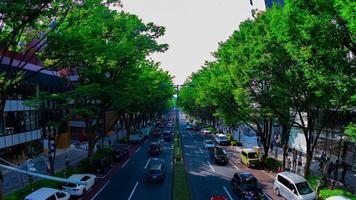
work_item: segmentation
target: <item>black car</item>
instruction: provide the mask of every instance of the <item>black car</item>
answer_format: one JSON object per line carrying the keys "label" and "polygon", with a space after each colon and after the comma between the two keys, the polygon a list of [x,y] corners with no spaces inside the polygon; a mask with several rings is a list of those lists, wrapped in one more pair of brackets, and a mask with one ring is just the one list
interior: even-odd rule
{"label": "black car", "polygon": [[100,158],[93,160],[93,167],[95,171],[95,173],[101,173],[101,174],[105,173],[111,169],[112,160],[111,157],[104,157]]}
{"label": "black car", "polygon": [[164,131],[163,136],[164,141],[169,142],[172,140],[172,132],[170,131]]}
{"label": "black car", "polygon": [[234,193],[240,198],[238,199],[247,200],[259,200],[266,199],[266,197],[257,179],[249,172],[236,172],[232,178],[231,183],[231,188]]}
{"label": "black car", "polygon": [[159,156],[161,152],[161,148],[159,143],[157,142],[152,142],[149,147],[148,154],[150,155],[148,156],[155,157]]}
{"label": "black car", "polygon": [[218,147],[214,147],[209,149],[210,157],[213,161],[215,164],[219,164],[226,165],[229,161],[229,157],[228,159],[227,154],[223,148]]}
{"label": "black car", "polygon": [[113,149],[113,160],[119,162],[121,162],[129,158],[129,153],[128,146],[126,145],[116,145],[112,147]]}
{"label": "black car", "polygon": [[163,163],[159,161],[153,160],[152,159],[147,175],[147,180],[149,181],[162,182],[164,181],[165,173],[165,168]]}

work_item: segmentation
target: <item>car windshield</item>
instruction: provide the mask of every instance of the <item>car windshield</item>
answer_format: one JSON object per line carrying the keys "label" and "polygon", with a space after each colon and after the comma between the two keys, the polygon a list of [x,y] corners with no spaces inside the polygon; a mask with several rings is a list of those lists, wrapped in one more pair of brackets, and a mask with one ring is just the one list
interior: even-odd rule
{"label": "car windshield", "polygon": [[150,170],[150,173],[153,174],[160,174],[162,172],[159,170]]}
{"label": "car windshield", "polygon": [[256,179],[252,179],[250,180],[246,180],[242,183],[244,184],[241,184],[241,189],[244,191],[250,191],[259,190],[260,188],[260,186]]}
{"label": "car windshield", "polygon": [[307,182],[301,182],[303,183],[298,183],[296,184],[297,190],[298,190],[300,195],[303,195],[308,194],[313,192],[313,191]]}
{"label": "car windshield", "polygon": [[211,141],[206,141],[206,144],[213,144],[213,142]]}
{"label": "car windshield", "polygon": [[224,135],[218,137],[222,140],[225,140],[226,138],[226,136],[222,136]]}
{"label": "car windshield", "polygon": [[248,157],[251,158],[258,158],[258,155],[254,152],[250,153],[248,153]]}

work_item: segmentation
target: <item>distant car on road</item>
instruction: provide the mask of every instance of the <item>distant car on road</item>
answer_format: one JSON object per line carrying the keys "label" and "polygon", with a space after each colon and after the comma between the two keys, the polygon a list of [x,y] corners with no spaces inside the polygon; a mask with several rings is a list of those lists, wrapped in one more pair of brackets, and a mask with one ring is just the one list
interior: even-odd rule
{"label": "distant car on road", "polygon": [[149,147],[148,153],[150,155],[148,156],[155,157],[159,156],[161,152],[161,148],[159,142],[152,142]]}
{"label": "distant car on road", "polygon": [[203,144],[204,148],[209,149],[213,148],[214,146],[215,148],[215,144],[213,140],[211,140],[207,139],[203,141]]}
{"label": "distant car on road", "polygon": [[159,160],[151,160],[150,165],[148,169],[149,169],[147,175],[147,179],[148,181],[152,181],[163,182],[165,177],[165,168],[163,162],[162,162]]}
{"label": "distant car on road", "polygon": [[163,133],[163,137],[164,141],[169,142],[172,140],[172,132],[170,131],[164,131]]}
{"label": "distant car on road", "polygon": [[210,200],[228,200],[226,197],[222,196],[213,196],[213,198],[212,196]]}
{"label": "distant car on road", "polygon": [[113,151],[113,157],[114,161],[121,162],[129,158],[129,153],[128,146],[124,144],[117,144],[119,145],[115,145],[112,147]]}
{"label": "distant car on road", "polygon": [[249,172],[236,172],[232,178],[230,184],[231,184],[231,188],[235,195],[239,197],[239,199],[246,200],[259,200],[264,199],[266,198],[261,186],[257,179]]}
{"label": "distant car on road", "polygon": [[160,137],[161,135],[161,129],[157,127],[153,128],[151,131],[151,135],[154,137]]}
{"label": "distant car on road", "polygon": [[192,125],[188,124],[186,126],[186,130],[193,130],[193,129]]}
{"label": "distant car on road", "polygon": [[206,134],[210,134],[211,132],[209,128],[203,128],[202,130],[201,128],[201,133]]}
{"label": "distant car on road", "polygon": [[140,132],[135,132],[137,133],[130,134],[129,137],[129,142],[132,143],[139,143],[143,141],[144,139],[144,135]]}
{"label": "distant car on road", "polygon": [[242,163],[249,167],[255,167],[259,166],[260,162],[259,156],[258,156],[257,152],[252,149],[248,148],[245,148],[244,150],[243,148],[240,154],[241,163]]}
{"label": "distant car on road", "polygon": [[43,187],[33,192],[25,197],[25,200],[69,200],[70,198],[70,194],[66,192],[51,188],[45,187]]}
{"label": "distant car on road", "polygon": [[286,172],[282,172],[277,174],[275,180],[273,188],[277,194],[278,195],[288,199],[308,200],[312,200],[316,199],[316,194],[312,189],[309,183],[302,177],[294,173]]}
{"label": "distant car on road", "polygon": [[220,145],[228,145],[229,143],[227,138],[226,135],[220,133],[216,135],[215,134],[214,140],[215,138],[216,143]]}
{"label": "distant car on road", "polygon": [[78,181],[82,181],[87,183],[87,185],[82,185],[70,183],[65,184],[63,187],[63,191],[67,192],[68,193],[72,196],[81,196],[86,194],[92,187],[95,184],[96,176],[91,174],[73,174],[67,179],[69,180]]}
{"label": "distant car on road", "polygon": [[215,164],[219,164],[226,165],[229,161],[229,157],[228,159],[227,154],[223,148],[217,147],[213,147],[212,149],[211,147],[209,154],[210,152],[210,157],[213,161]]}

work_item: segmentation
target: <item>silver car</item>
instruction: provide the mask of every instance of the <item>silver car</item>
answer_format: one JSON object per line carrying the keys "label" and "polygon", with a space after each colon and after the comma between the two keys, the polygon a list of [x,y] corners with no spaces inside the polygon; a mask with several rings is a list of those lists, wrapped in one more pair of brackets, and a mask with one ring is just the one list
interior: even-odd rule
{"label": "silver car", "polygon": [[275,179],[274,185],[273,187],[277,195],[284,197],[285,199],[292,200],[314,200],[316,199],[316,195],[314,191],[312,189],[309,183],[302,177],[296,174],[288,172],[280,172],[282,173],[278,173]]}

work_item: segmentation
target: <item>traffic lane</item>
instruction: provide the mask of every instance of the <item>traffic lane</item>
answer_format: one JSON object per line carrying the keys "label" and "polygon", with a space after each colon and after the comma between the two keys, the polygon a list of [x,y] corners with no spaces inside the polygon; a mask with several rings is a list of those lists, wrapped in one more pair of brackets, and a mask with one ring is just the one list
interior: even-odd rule
{"label": "traffic lane", "polygon": [[274,175],[267,172],[261,169],[248,168],[248,167],[241,163],[240,154],[240,152],[236,151],[236,147],[230,146],[226,146],[225,149],[229,155],[230,161],[240,169],[240,171],[244,171],[250,172],[257,178],[264,190],[272,199],[277,200],[281,200],[284,198],[279,197],[274,191],[273,187],[274,183]]}
{"label": "traffic lane", "polygon": [[[171,182],[172,177],[171,173],[172,169],[171,158],[169,160],[169,155],[172,155],[172,150],[168,149],[164,149],[159,159],[165,160],[166,172],[166,176],[167,180],[161,186],[157,184],[157,187],[153,185],[146,184],[146,177],[148,170],[149,166],[149,162],[148,149],[151,142],[158,140],[154,138],[155,139],[149,139],[136,153],[128,162],[126,162],[118,172],[114,174],[109,183],[106,187],[95,199],[99,200],[122,199],[128,199],[132,200],[137,199],[152,199],[151,196],[156,196],[163,199],[170,199],[170,195],[171,189],[169,182]],[[150,196],[146,196],[146,194],[150,193]]]}
{"label": "traffic lane", "polygon": [[198,200],[209,199],[215,195],[222,195],[226,197],[230,196],[234,199],[232,192],[230,188],[230,182],[231,178],[235,172],[233,166],[229,164],[225,166],[216,165],[210,160],[208,151],[202,147],[202,142],[196,143],[192,140],[190,135],[185,131],[181,129],[182,134],[182,138],[181,140],[183,147],[185,162],[186,166],[188,170],[188,178],[190,183],[192,195],[192,200]]}
{"label": "traffic lane", "polygon": [[139,149],[137,149],[135,154],[121,166],[121,168],[110,178],[110,182],[108,184],[100,193],[94,200],[119,199],[128,199],[129,196],[132,189],[141,176],[144,174],[144,168],[145,164],[143,160],[147,160],[147,151],[151,140],[147,140]]}
{"label": "traffic lane", "polygon": [[[132,197],[132,200],[136,199],[138,200],[142,200],[163,199],[167,200],[171,199],[172,193],[172,182],[173,176],[172,178],[173,164],[173,149],[172,144],[170,141],[169,143],[165,142],[163,145],[163,152],[159,158],[164,160],[165,164],[165,177],[163,182],[162,183],[150,182],[146,180],[146,177],[142,177],[136,190],[136,191]],[[148,163],[147,168],[145,173],[147,174],[149,164]]]}

